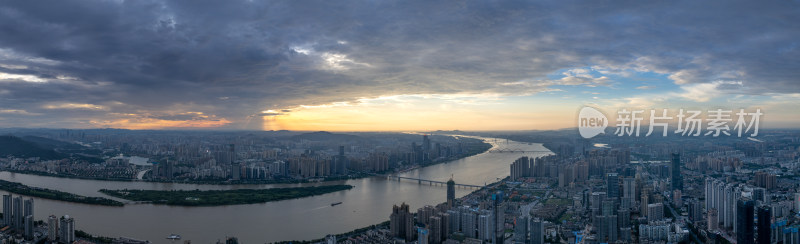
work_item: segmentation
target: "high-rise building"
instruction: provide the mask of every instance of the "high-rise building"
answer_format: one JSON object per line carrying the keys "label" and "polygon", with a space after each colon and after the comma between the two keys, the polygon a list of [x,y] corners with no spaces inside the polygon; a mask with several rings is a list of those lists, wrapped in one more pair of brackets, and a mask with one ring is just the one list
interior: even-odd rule
{"label": "high-rise building", "polygon": [[720,212],[721,212],[720,216],[723,218],[722,222],[725,228],[732,228],[734,227],[733,223],[735,218],[736,202],[735,192],[734,190],[735,186],[731,184],[726,184],[724,188],[723,203],[723,207]]}
{"label": "high-rise building", "polygon": [[648,216],[648,211],[647,213],[648,207],[648,206],[650,203],[649,195],[649,191],[645,189],[644,188],[641,192],[641,202],[640,200],[641,205],[640,212],[641,210],[641,215],[644,217]]}
{"label": "high-rise building", "polygon": [[617,218],[618,216],[617,224],[620,228],[629,227],[630,227],[630,210],[626,209],[621,209],[617,211]]}
{"label": "high-rise building", "polygon": [[636,188],[635,179],[631,177],[625,177],[627,178],[623,178],[623,199],[627,200],[629,202],[627,206],[631,207],[635,205],[636,197]]}
{"label": "high-rise building", "polygon": [[653,203],[647,205],[647,220],[652,222],[653,221],[658,221],[663,219],[664,217],[664,207],[662,203]]}
{"label": "high-rise building", "polygon": [[23,226],[24,222],[24,214],[23,201],[22,197],[15,197],[13,201],[13,213],[14,223],[13,227],[17,230],[21,230],[25,227]]}
{"label": "high-rise building", "polygon": [[768,192],[765,188],[755,188],[753,189],[752,190],[752,199],[756,202],[756,206],[760,206],[769,204],[770,202],[770,196]]}
{"label": "high-rise building", "polygon": [[451,228],[452,226],[451,214],[448,212],[443,212],[438,214],[441,219],[441,225],[442,233],[441,240],[445,241],[448,237],[453,231]]}
{"label": "high-rise building", "polygon": [[497,193],[493,194],[492,198],[493,202],[493,217],[495,220],[493,221],[495,228],[494,227],[495,233],[494,243],[499,244],[504,243],[504,228],[505,222],[504,211],[500,211],[500,204],[502,200],[503,192],[499,190]]}
{"label": "high-rise building", "polygon": [[27,240],[32,240],[34,237],[34,219],[33,215],[26,215],[24,219],[24,238]]}
{"label": "high-rise building", "polygon": [[528,218],[526,217],[517,217],[515,221],[514,232],[514,243],[529,243],[527,242],[528,228]]}
{"label": "high-rise building", "polygon": [[459,232],[461,231],[460,214],[457,209],[449,209],[446,214],[448,215],[448,235],[453,233],[455,232]]}
{"label": "high-rise building", "polygon": [[47,222],[48,224],[48,241],[53,242],[55,242],[58,236],[58,218],[54,215],[50,215]]}
{"label": "high-rise building", "polygon": [[688,202],[688,208],[689,216],[688,214],[689,219],[693,222],[698,222],[703,220],[702,211],[702,205],[700,201],[698,200],[693,200]]}
{"label": "high-rise building", "polygon": [[607,192],[606,197],[609,198],[618,198],[620,197],[619,190],[619,177],[617,173],[608,173],[606,176],[606,182]]}
{"label": "high-rise building", "polygon": [[432,244],[439,244],[442,242],[443,238],[443,222],[441,217],[437,216],[433,216],[429,218],[429,223],[427,228],[430,232],[429,241]]}
{"label": "high-rise building", "polygon": [[415,243],[422,244],[429,244],[430,232],[428,229],[424,228],[417,228],[418,236],[417,242]]}
{"label": "high-rise building", "polygon": [[525,177],[531,176],[530,174],[531,170],[530,159],[527,157],[521,157],[516,160],[510,165],[510,172],[511,180],[514,181],[520,180],[520,178]]}
{"label": "high-rise building", "polygon": [[705,189],[704,193],[705,199],[705,209],[708,210],[715,207],[714,202],[715,201],[714,196],[714,183],[713,178],[706,178],[705,181]]}
{"label": "high-rise building", "polygon": [[417,222],[422,224],[423,225],[428,225],[431,217],[435,216],[435,215],[437,211],[434,207],[430,205],[427,205],[417,210]]}
{"label": "high-rise building", "polygon": [[495,226],[493,222],[494,221],[493,217],[491,213],[487,211],[478,216],[478,239],[485,241],[491,241],[494,233],[494,228]]}
{"label": "high-rise building", "polygon": [[392,237],[403,238],[407,241],[412,241],[416,233],[414,226],[413,220],[414,216],[409,211],[409,206],[403,202],[400,206],[394,205],[392,213],[390,216],[390,230]]}
{"label": "high-rise building", "polygon": [[757,214],[758,223],[757,226],[757,244],[771,244],[771,215],[770,208],[766,206],[758,207]]}
{"label": "high-rise building", "polygon": [[677,208],[681,208],[683,204],[682,198],[682,194],[681,190],[675,189],[677,190],[673,190],[672,197],[672,201],[673,205],[677,207]]}
{"label": "high-rise building", "polygon": [[75,241],[75,225],[73,217],[72,219],[69,215],[65,215],[60,219],[59,228],[59,242],[66,243],[71,243]]}
{"label": "high-rise building", "polygon": [[231,179],[235,181],[240,180],[241,180],[241,165],[237,162],[233,162],[235,163],[232,163],[230,168],[231,172]]}
{"label": "high-rise building", "polygon": [[448,208],[452,208],[454,206],[455,202],[455,181],[454,183],[452,176],[447,182],[447,206]]}
{"label": "high-rise building", "polygon": [[773,189],[775,188],[777,184],[776,175],[764,172],[758,171],[760,172],[755,172],[753,180],[755,185],[759,187],[762,187],[768,189]]}
{"label": "high-rise building", "polygon": [[3,218],[4,224],[11,226],[13,226],[13,213],[12,202],[13,196],[10,194],[6,194],[8,195],[3,195]]}
{"label": "high-rise building", "polygon": [[736,236],[737,244],[754,244],[754,204],[752,200],[744,198],[737,201],[736,208]]}
{"label": "high-rise building", "polygon": [[426,152],[431,150],[431,142],[428,136],[429,135],[423,135],[423,151],[425,151]]}
{"label": "high-rise building", "polygon": [[24,216],[28,216],[29,215],[34,216],[34,205],[33,198],[28,198],[30,199],[24,200],[24,209],[23,214]]}
{"label": "high-rise building", "polygon": [[617,216],[615,215],[604,215],[599,217],[600,226],[598,226],[598,241],[606,243],[612,243],[617,241],[618,237]]}
{"label": "high-rise building", "polygon": [[632,233],[631,227],[621,227],[619,231],[619,240],[623,241],[625,243],[630,243],[632,239]]}
{"label": "high-rise building", "polygon": [[478,222],[477,222],[479,217],[476,213],[468,209],[461,212],[461,218],[460,216],[462,232],[466,237],[471,238],[476,238],[478,233],[477,232],[477,226]]}
{"label": "high-rise building", "polygon": [[712,208],[707,211],[708,221],[707,225],[709,230],[707,231],[712,232],[719,229],[719,221],[718,212],[716,208]]}
{"label": "high-rise building", "polygon": [[683,190],[683,179],[681,175],[681,171],[680,154],[676,153],[672,153],[672,175],[671,179],[672,183],[672,190]]}
{"label": "high-rise building", "polygon": [[530,243],[533,244],[544,244],[544,223],[542,220],[538,219],[532,219],[530,222]]}

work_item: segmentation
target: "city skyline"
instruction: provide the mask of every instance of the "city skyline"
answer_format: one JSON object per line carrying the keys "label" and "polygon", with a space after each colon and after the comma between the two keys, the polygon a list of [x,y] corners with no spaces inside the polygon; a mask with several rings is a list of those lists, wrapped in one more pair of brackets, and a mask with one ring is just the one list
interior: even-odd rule
{"label": "city skyline", "polygon": [[0,1],[0,231],[0,243],[143,244],[157,243],[474,244],[731,243],[800,244],[800,49],[800,1],[580,1],[469,1],[123,0],[44,0],[40,1]]}
{"label": "city skyline", "polygon": [[763,109],[763,128],[798,128],[800,115],[794,107],[800,100],[800,83],[796,82],[798,64],[796,2],[718,2],[646,3],[634,1],[616,4],[564,2],[509,3],[480,2],[458,3],[416,2],[281,2],[237,1],[193,3],[165,1],[60,1],[51,3],[9,2],[0,5],[0,55],[0,127],[77,128],[356,131],[506,130],[549,130],[575,127],[575,116],[580,106],[595,106],[609,113],[624,108],[651,109]]}

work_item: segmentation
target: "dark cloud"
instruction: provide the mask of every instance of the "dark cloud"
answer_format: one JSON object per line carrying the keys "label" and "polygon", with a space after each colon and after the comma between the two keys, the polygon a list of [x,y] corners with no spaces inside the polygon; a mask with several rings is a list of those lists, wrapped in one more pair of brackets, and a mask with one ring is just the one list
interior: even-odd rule
{"label": "dark cloud", "polygon": [[[634,69],[666,73],[679,84],[738,81],[742,83],[725,91],[752,94],[800,92],[800,64],[797,38],[800,34],[797,2],[722,1],[718,2],[566,1],[543,2],[357,1],[5,1],[0,4],[0,73],[26,75],[49,81],[36,83],[18,79],[0,81],[0,109],[29,112],[44,122],[53,118],[73,118],[78,124],[113,113],[170,116],[193,110],[240,122],[265,110],[350,100],[360,97],[414,93],[457,93],[490,92],[528,94],[547,90],[546,75],[564,69],[592,66],[623,70]],[[79,109],[80,113],[45,108],[56,103],[101,105],[108,110]],[[508,87],[521,81],[534,83]]]}

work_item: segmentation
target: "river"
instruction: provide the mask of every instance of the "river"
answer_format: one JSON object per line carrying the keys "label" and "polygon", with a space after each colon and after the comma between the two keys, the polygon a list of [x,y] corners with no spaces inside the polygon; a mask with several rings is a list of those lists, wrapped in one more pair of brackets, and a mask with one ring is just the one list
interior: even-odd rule
{"label": "river", "polygon": [[[328,234],[342,233],[388,220],[393,205],[404,202],[410,205],[413,211],[425,205],[434,205],[446,201],[446,186],[432,186],[411,181],[399,181],[378,177],[310,184],[256,185],[214,185],[167,183],[104,181],[50,177],[16,173],[0,172],[0,179],[83,195],[109,197],[97,191],[103,189],[191,190],[195,189],[208,190],[250,188],[263,188],[328,184],[351,184],[354,189],[305,198],[257,204],[204,207],[187,207],[144,204],[128,204],[123,207],[109,207],[72,203],[35,198],[35,220],[44,220],[51,214],[59,216],[67,214],[75,218],[76,228],[94,234],[112,237],[129,237],[149,240],[154,243],[171,243],[166,238],[170,233],[180,234],[184,240],[190,240],[194,243],[214,243],[228,236],[236,236],[241,243],[260,243],[291,240],[307,240],[321,238]],[[520,156],[543,156],[551,153],[545,152],[511,153],[485,153],[454,161],[416,169],[400,174],[409,177],[418,177],[431,180],[446,181],[453,175],[455,183],[482,185],[494,182],[509,175],[509,165]],[[541,145],[502,140],[486,139],[495,148],[509,148],[527,151],[549,151]],[[462,197],[473,190],[464,188],[456,188],[456,197]],[[343,202],[336,206],[329,206],[335,202]]]}

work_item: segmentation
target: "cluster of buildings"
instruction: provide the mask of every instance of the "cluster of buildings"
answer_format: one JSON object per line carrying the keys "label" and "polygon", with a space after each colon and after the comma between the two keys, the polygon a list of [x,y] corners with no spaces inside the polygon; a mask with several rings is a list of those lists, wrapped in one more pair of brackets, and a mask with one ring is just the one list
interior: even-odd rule
{"label": "cluster of buildings", "polygon": [[[229,132],[198,135],[190,133],[172,132],[86,131],[78,133],[64,132],[37,135],[41,137],[73,142],[83,148],[78,152],[85,157],[74,157],[55,160],[43,160],[37,157],[19,158],[12,157],[0,158],[0,168],[10,171],[88,178],[109,179],[138,179],[158,181],[227,181],[272,182],[351,177],[406,169],[456,159],[487,150],[490,146],[477,139],[439,135],[379,134],[349,135],[320,132],[302,134],[294,132],[266,132],[262,134]],[[127,157],[111,157],[105,155],[130,155],[146,159],[145,163],[134,163]]]}
{"label": "cluster of buildings", "polygon": [[394,206],[390,215],[389,232],[396,242],[409,242],[438,244],[443,243],[459,243],[463,241],[469,243],[477,243],[502,241],[504,237],[505,215],[505,205],[501,206],[502,198],[502,193],[492,194],[491,201],[472,201],[468,202],[461,199],[455,199],[455,184],[452,179],[447,182],[447,201],[436,206],[427,205],[420,208],[414,213],[410,211],[410,206],[404,203],[398,206]]}
{"label": "cluster of buildings", "polygon": [[[421,206],[415,212],[405,203],[393,207],[387,227],[370,230],[370,237],[380,236],[383,243],[439,243],[694,243],[782,244],[800,243],[800,179],[794,177],[800,173],[800,137],[781,135],[779,140],[751,141],[747,142],[722,140],[712,143],[706,140],[671,142],[613,141],[600,147],[585,147],[585,142],[568,145],[552,146],[559,154],[540,157],[521,157],[509,164],[509,177],[457,200],[448,194],[446,202],[433,206]],[[343,243],[367,243],[358,238],[349,238]]]}
{"label": "cluster of buildings", "polygon": [[[75,220],[67,215],[59,218],[53,215],[47,218],[46,226],[39,226],[34,218],[34,198],[24,199],[20,196],[15,197],[11,194],[3,195],[3,221],[4,227],[0,230],[3,234],[3,240],[10,241],[34,243],[46,242],[47,243],[72,243],[76,241],[75,232]],[[21,241],[15,238],[22,237]]]}

